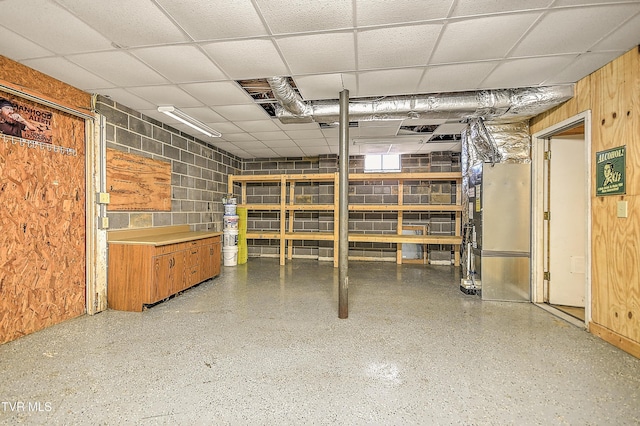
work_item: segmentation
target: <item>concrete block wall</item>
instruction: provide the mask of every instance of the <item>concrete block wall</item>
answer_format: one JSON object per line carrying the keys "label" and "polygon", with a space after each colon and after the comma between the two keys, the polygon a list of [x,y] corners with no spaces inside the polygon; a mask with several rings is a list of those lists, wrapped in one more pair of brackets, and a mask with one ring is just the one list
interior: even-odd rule
{"label": "concrete block wall", "polygon": [[[334,155],[325,155],[315,158],[256,159],[244,162],[243,174],[265,174],[330,173],[338,171],[338,158]],[[349,189],[349,203],[398,204],[398,187],[396,181],[371,180],[352,184]],[[405,182],[403,200],[405,204],[438,203],[452,203],[455,199],[456,186],[448,183]],[[460,157],[458,153],[443,152],[420,155],[404,155],[401,160],[403,172],[460,171]],[[349,224],[350,232],[375,233],[396,233],[398,215],[394,212],[351,212]],[[456,216],[452,214],[432,213],[405,213],[403,223],[407,225],[422,225],[427,227],[432,234],[453,235]],[[296,203],[314,203],[331,204],[334,199],[334,187],[332,183],[296,183],[294,196]],[[294,221],[296,231],[308,231],[333,232],[334,212],[297,212]],[[350,256],[367,258],[396,259],[396,245],[380,243],[350,243]],[[321,260],[333,260],[333,243],[329,241],[294,241],[293,246],[293,256],[316,257]],[[247,187],[247,202],[280,203],[280,184],[252,184]],[[279,230],[280,223],[279,212],[249,212],[248,229]],[[276,256],[279,252],[279,241],[252,240],[248,243],[250,256]],[[430,250],[436,260],[451,259],[453,255],[453,246],[431,245]],[[355,156],[350,159],[349,168],[351,173],[364,173],[364,156]],[[290,202],[288,189],[285,202]]]}
{"label": "concrete block wall", "polygon": [[163,124],[138,112],[116,103],[105,97],[99,95],[96,106],[97,112],[106,118],[106,135],[107,147],[154,159],[170,162],[172,170],[171,182],[172,192],[171,212],[108,212],[110,229],[119,229],[189,224],[193,231],[210,230],[221,231],[224,210],[221,201],[223,196],[227,191],[227,175],[240,173],[242,163],[241,159],[171,127]]}

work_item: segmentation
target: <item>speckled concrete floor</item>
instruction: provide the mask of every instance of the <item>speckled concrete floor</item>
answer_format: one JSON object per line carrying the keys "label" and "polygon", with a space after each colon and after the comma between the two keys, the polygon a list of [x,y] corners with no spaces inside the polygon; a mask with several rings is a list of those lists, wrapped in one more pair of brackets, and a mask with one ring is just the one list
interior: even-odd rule
{"label": "speckled concrete floor", "polygon": [[328,263],[297,259],[280,268],[276,259],[251,259],[247,265],[223,268],[223,275],[141,313],[109,311],[93,316],[84,316],[0,346],[0,424],[230,424],[234,425],[333,424],[357,425],[456,424],[526,424],[619,425],[640,423],[640,361],[531,304],[488,302],[459,292],[459,277],[453,267],[364,263],[350,262],[349,320],[337,319],[338,271]]}

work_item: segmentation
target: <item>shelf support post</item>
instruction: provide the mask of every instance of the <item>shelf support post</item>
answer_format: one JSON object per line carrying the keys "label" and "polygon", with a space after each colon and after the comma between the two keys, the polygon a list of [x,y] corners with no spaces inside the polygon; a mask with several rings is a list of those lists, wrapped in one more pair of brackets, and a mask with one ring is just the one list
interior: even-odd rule
{"label": "shelf support post", "polygon": [[349,218],[348,203],[349,177],[349,117],[348,113],[349,103],[349,90],[343,89],[340,93],[339,104],[340,102],[339,139],[339,318],[344,319],[348,318],[348,223]]}

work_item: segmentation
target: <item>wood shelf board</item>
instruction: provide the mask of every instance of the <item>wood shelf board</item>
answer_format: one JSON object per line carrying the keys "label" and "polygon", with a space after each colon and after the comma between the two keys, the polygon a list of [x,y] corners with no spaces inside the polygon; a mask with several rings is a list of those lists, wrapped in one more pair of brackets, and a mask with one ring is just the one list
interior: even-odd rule
{"label": "wood shelf board", "polygon": [[286,204],[286,210],[289,211],[334,211],[335,209],[334,204]]}
{"label": "wood shelf board", "polygon": [[285,233],[285,239],[290,240],[295,240],[302,241],[306,240],[313,241],[334,241],[334,233],[312,232],[308,232],[300,231],[302,232]]}
{"label": "wood shelf board", "polygon": [[275,210],[280,211],[281,209],[281,205],[279,204],[257,204],[253,203],[255,204],[238,204],[236,208],[246,208],[247,210],[264,211],[271,211]]}
{"label": "wood shelf board", "polygon": [[[378,180],[419,181],[423,180],[438,181],[462,181],[462,172],[423,172],[421,173],[355,173],[349,174],[349,180],[359,181],[368,180]],[[230,181],[237,182],[279,182],[283,179],[286,181],[298,182],[303,181],[312,181],[316,182],[325,181],[334,181],[335,177],[335,173],[320,173],[316,174],[285,174],[263,175],[241,175],[237,176],[233,175],[229,176]]]}
{"label": "wood shelf board", "polygon": [[349,236],[349,242],[376,242],[399,243],[428,244],[443,244],[460,245],[462,242],[462,237],[458,236],[446,236],[424,235],[409,235],[387,234],[355,234],[351,233]]}
{"label": "wood shelf board", "polygon": [[267,231],[263,232],[259,231],[249,231],[245,234],[246,239],[277,239],[279,240],[281,236],[279,232]]}
{"label": "wood shelf board", "polygon": [[399,205],[394,204],[390,205],[385,205],[349,204],[349,211],[401,211],[405,212],[410,211],[425,211],[448,212],[453,212],[462,211],[462,206],[453,204],[449,205],[421,204],[423,205],[409,205],[405,204]]}

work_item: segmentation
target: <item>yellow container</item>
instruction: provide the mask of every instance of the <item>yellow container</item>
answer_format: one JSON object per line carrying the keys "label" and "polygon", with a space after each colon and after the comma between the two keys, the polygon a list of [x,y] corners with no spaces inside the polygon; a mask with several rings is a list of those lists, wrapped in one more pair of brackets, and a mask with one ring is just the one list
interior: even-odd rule
{"label": "yellow container", "polygon": [[248,250],[246,238],[247,226],[247,208],[238,207],[236,212],[239,217],[238,224],[238,249],[237,264],[243,264],[247,263],[248,259]]}

